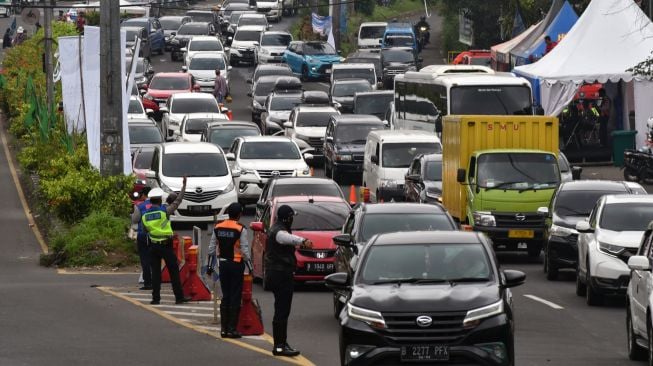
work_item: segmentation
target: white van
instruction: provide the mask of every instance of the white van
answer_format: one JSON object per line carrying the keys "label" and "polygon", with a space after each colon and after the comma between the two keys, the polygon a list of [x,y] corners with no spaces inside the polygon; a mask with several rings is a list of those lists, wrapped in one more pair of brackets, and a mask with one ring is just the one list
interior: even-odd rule
{"label": "white van", "polygon": [[387,26],[387,22],[365,22],[360,25],[359,29],[358,38],[358,49],[381,48],[381,43]]}
{"label": "white van", "polygon": [[335,80],[350,79],[363,79],[368,81],[372,85],[373,90],[377,90],[377,77],[374,64],[370,63],[342,63],[338,64],[333,64],[330,77],[331,86]]}
{"label": "white van", "polygon": [[407,170],[414,158],[422,154],[442,153],[442,146],[438,137],[432,132],[413,130],[375,130],[368,134],[364,155],[363,174],[363,185],[369,189],[372,201],[385,202],[393,200],[398,201],[403,200],[404,194],[405,175]]}

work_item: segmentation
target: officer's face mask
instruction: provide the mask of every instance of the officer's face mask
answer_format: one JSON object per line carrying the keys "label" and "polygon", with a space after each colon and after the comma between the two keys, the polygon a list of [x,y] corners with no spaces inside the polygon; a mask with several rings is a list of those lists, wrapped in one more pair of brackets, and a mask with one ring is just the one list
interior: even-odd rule
{"label": "officer's face mask", "polygon": [[293,221],[293,217],[291,216],[283,221],[284,225],[285,225],[286,229],[290,230],[292,226]]}

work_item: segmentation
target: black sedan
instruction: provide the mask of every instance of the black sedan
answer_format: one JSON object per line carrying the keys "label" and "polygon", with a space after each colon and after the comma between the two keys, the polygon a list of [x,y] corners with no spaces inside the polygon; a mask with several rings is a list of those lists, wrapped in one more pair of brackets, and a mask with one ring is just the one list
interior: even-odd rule
{"label": "black sedan", "polygon": [[411,164],[405,177],[405,200],[408,202],[431,203],[442,202],[441,198],[442,194],[442,154],[424,154],[415,158]]}

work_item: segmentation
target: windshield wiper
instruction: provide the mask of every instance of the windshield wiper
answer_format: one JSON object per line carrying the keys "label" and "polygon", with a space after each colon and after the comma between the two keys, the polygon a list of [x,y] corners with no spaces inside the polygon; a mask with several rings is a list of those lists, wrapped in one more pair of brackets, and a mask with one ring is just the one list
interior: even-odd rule
{"label": "windshield wiper", "polygon": [[354,140],[346,142],[348,144],[367,143],[365,142],[368,140],[364,139],[357,139],[359,140]]}
{"label": "windshield wiper", "polygon": [[559,210],[561,209],[569,211],[572,213],[582,216],[587,216],[590,214],[586,212],[581,212],[575,209],[568,206],[561,205],[556,208]]}
{"label": "windshield wiper", "polygon": [[454,286],[459,283],[463,283],[482,282],[486,282],[490,280],[490,278],[488,277],[461,277],[463,278],[458,278],[450,279],[446,280],[451,284],[449,285]]}
{"label": "windshield wiper", "polygon": [[515,181],[513,182],[503,182],[495,186],[489,187],[483,187],[487,190],[485,191],[496,189],[500,189],[504,188],[505,191],[505,187],[508,186],[519,183],[523,183],[519,181]]}
{"label": "windshield wiper", "polygon": [[[536,191],[538,189],[544,189],[553,188],[551,187],[540,187],[545,185],[548,186],[552,185],[556,185],[559,183],[555,181],[551,181],[551,182],[538,183],[534,184],[531,186],[526,188],[522,188],[517,191],[520,193],[521,193],[528,190],[532,190]],[[537,188],[535,187],[538,186]]]}
{"label": "windshield wiper", "polygon": [[416,278],[410,277],[412,278],[401,278],[377,281],[372,283],[374,285],[391,284],[395,284],[400,285],[403,283],[415,283],[423,279]]}

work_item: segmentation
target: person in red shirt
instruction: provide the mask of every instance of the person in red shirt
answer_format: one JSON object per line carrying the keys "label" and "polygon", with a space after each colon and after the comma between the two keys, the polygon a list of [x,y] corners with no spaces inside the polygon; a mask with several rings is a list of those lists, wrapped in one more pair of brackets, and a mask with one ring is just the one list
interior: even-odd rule
{"label": "person in red shirt", "polygon": [[547,35],[545,38],[545,42],[546,46],[544,54],[546,55],[547,54],[556,46],[557,46],[557,42],[553,42],[551,39],[551,37]]}

